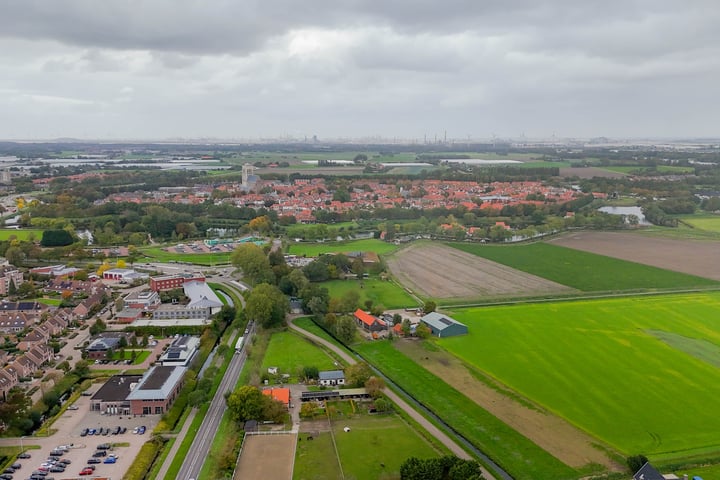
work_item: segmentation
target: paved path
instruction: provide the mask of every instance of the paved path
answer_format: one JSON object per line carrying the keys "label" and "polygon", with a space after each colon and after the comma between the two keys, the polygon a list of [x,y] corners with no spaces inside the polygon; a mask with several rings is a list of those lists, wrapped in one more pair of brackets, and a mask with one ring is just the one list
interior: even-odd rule
{"label": "paved path", "polygon": [[197,413],[197,408],[192,408],[192,409],[179,433],[176,437],[174,442],[163,464],[155,478],[159,479],[163,479],[165,478],[174,458],[175,458],[180,447]]}
{"label": "paved path", "polygon": [[[385,389],[383,393],[440,442],[448,448],[453,454],[462,459],[473,460],[473,458],[453,440],[424,417],[396,393],[389,389]],[[296,327],[291,318],[288,322],[289,327],[294,330],[320,344],[330,349],[338,355],[349,364],[357,363],[356,359],[332,343],[297,326]],[[482,467],[482,473],[486,479],[493,479],[494,477]]]}

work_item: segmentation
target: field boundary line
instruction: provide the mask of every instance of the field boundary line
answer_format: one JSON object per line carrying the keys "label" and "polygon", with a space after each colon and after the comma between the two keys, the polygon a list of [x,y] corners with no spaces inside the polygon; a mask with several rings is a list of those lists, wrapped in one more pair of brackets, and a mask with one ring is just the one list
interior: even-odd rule
{"label": "field boundary line", "polygon": [[345,477],[340,458],[334,435],[332,422],[329,415],[327,407],[327,402],[326,405],[326,413],[329,427],[329,431],[334,448],[336,455],[337,460],[340,471],[341,477],[344,480]]}
{"label": "field boundary line", "polygon": [[720,291],[720,286],[711,286],[707,287],[686,289],[675,289],[659,291],[640,292],[636,291],[632,292],[604,293],[581,295],[576,295],[569,297],[554,297],[525,299],[507,300],[492,302],[478,302],[458,304],[438,304],[438,308],[449,309],[478,307],[541,303],[568,302],[582,300],[586,300],[610,298],[619,298],[649,296],[655,296],[670,295],[692,293],[715,292]]}

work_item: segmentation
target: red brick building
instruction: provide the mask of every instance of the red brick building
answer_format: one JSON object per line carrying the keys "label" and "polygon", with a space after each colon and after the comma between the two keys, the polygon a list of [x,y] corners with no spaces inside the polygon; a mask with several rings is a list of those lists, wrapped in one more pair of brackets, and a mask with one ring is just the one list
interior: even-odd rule
{"label": "red brick building", "polygon": [[193,273],[195,274],[181,275],[170,275],[154,277],[150,277],[150,286],[151,290],[156,292],[164,290],[169,290],[183,287],[184,283],[194,281],[205,282],[205,276],[200,273]]}

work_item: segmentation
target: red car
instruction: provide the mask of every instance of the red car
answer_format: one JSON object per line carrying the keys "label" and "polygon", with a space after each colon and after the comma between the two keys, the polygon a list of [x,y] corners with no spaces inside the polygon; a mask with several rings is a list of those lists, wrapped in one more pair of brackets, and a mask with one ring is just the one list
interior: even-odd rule
{"label": "red car", "polygon": [[93,469],[89,468],[84,468],[78,473],[81,475],[92,475],[94,471]]}

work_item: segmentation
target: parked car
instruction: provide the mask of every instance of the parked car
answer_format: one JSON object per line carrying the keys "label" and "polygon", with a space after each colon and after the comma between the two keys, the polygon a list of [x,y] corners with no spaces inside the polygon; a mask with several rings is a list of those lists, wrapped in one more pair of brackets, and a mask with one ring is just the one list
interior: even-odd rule
{"label": "parked car", "polygon": [[13,479],[13,475],[8,473],[2,473],[4,474],[0,474],[0,479],[5,480],[11,480]]}
{"label": "parked car", "polygon": [[75,405],[70,405],[72,406],[68,406],[67,410],[79,410],[79,407]]}
{"label": "parked car", "polygon": [[17,470],[21,468],[22,466],[22,464],[18,463],[14,463],[10,466],[14,469]]}
{"label": "parked car", "polygon": [[63,472],[65,471],[65,467],[60,464],[51,467],[49,471],[52,472],[56,473],[59,472]]}
{"label": "parked car", "polygon": [[91,475],[95,472],[90,468],[86,468],[88,467],[84,468],[79,472],[79,475]]}
{"label": "parked car", "polygon": [[101,451],[97,451],[92,454],[93,457],[103,457],[107,456],[107,452],[103,450],[99,450]]}
{"label": "parked car", "polygon": [[22,452],[16,457],[19,459],[27,459],[31,458],[31,454],[26,452]]}
{"label": "parked car", "polygon": [[15,473],[15,469],[11,467],[7,467],[3,472],[3,474],[11,474]]}
{"label": "parked car", "polygon": [[120,434],[125,434],[127,432],[127,428],[125,427],[121,427]]}
{"label": "parked car", "polygon": [[101,463],[101,460],[93,457],[93,458],[88,459],[87,462],[89,464],[97,464]]}
{"label": "parked car", "polygon": [[108,457],[102,462],[105,464],[112,464],[116,463],[117,459],[116,457]]}
{"label": "parked car", "polygon": [[138,430],[138,434],[144,434],[146,430],[146,427],[144,426],[140,426]]}
{"label": "parked car", "polygon": [[68,465],[72,463],[71,460],[67,459],[61,459],[59,463],[66,465]]}
{"label": "parked car", "polygon": [[121,431],[121,427],[119,426],[117,426],[112,432],[113,435],[116,435],[120,433]]}
{"label": "parked car", "polygon": [[83,437],[87,436],[89,431],[87,428],[82,428],[84,429],[80,432],[80,436]]}
{"label": "parked car", "polygon": [[107,450],[111,448],[111,445],[108,443],[102,443],[97,446],[97,450]]}

